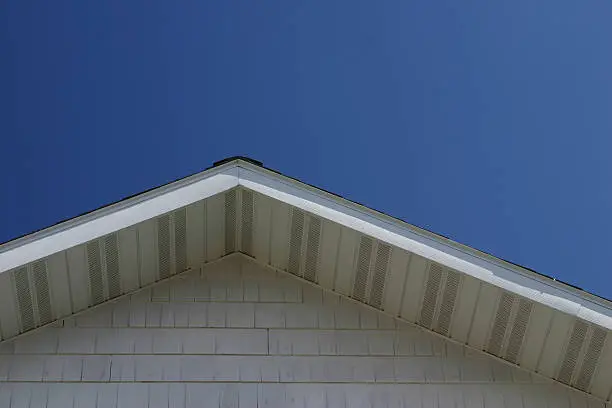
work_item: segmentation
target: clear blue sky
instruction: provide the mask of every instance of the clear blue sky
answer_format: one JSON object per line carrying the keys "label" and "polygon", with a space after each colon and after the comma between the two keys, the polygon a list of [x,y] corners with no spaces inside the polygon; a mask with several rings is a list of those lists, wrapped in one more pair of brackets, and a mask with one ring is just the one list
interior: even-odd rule
{"label": "clear blue sky", "polygon": [[4,0],[0,12],[0,242],[197,171],[228,155],[248,155],[275,169],[495,255],[612,298],[612,238],[612,2],[555,0],[477,1],[256,1],[143,1],[40,1]]}

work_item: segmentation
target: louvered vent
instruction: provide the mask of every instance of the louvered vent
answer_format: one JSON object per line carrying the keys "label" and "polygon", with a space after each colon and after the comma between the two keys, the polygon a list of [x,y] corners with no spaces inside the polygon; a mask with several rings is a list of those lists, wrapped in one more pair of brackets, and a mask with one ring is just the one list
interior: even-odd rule
{"label": "louvered vent", "polygon": [[104,237],[104,247],[105,257],[106,273],[108,285],[109,298],[113,298],[121,295],[121,278],[119,268],[119,254],[117,236],[115,233]]}
{"label": "louvered vent", "polygon": [[321,229],[321,220],[317,217],[311,216],[309,217],[308,236],[306,246],[306,256],[304,270],[304,278],[313,282],[317,282],[317,273],[319,256]]}
{"label": "louvered vent", "polygon": [[587,331],[588,326],[583,320],[576,320],[569,340],[564,358],[560,368],[557,379],[565,384],[569,384],[581,350]]}
{"label": "louvered vent", "polygon": [[371,256],[373,244],[372,239],[366,236],[362,236],[360,242],[357,261],[357,266],[353,289],[353,297],[361,301],[365,301],[365,296],[368,279]]}
{"label": "louvered vent", "polygon": [[242,242],[241,251],[253,257],[253,226],[254,204],[254,200],[253,193],[248,190],[242,190],[242,217],[241,240]]}
{"label": "louvered vent", "polygon": [[606,339],[606,331],[598,327],[592,327],[593,329],[591,338],[583,360],[582,366],[575,382],[575,387],[584,391],[588,391],[600,355]]}
{"label": "louvered vent", "polygon": [[377,308],[381,307],[387,275],[387,271],[391,252],[391,248],[388,244],[383,244],[379,242],[378,245],[374,267],[374,274],[371,287],[369,304]]}
{"label": "louvered vent", "polygon": [[236,245],[236,202],[237,194],[235,189],[231,189],[225,193],[225,254],[229,254],[235,251]]}
{"label": "louvered vent", "polygon": [[175,259],[175,269],[176,273],[182,272],[187,269],[187,232],[186,209],[182,208],[174,212],[174,233],[175,241],[174,239]]}
{"label": "louvered vent", "polygon": [[300,275],[300,265],[302,253],[302,245],[305,215],[303,211],[294,208],[292,215],[290,237],[289,249],[288,272],[289,272],[295,275]]}
{"label": "louvered vent", "polygon": [[457,272],[452,270],[448,270],[447,275],[446,282],[442,296],[441,306],[439,311],[436,331],[444,335],[448,335],[453,312],[454,311],[457,294],[460,282],[460,274]]}
{"label": "louvered vent", "polygon": [[443,269],[441,265],[432,262],[430,263],[428,276],[420,314],[420,324],[425,327],[430,328],[432,327],[433,320],[435,312],[439,290],[441,282]]}
{"label": "louvered vent", "polygon": [[101,255],[100,254],[99,242],[97,240],[91,242],[86,245],[87,258],[89,275],[91,305],[99,304],[104,301],[104,289],[102,273]]}
{"label": "louvered vent", "polygon": [[46,262],[42,260],[34,263],[32,267],[34,286],[36,297],[36,301],[38,312],[39,322],[41,326],[48,323],[52,320],[52,313],[48,279]]}
{"label": "louvered vent", "polygon": [[26,331],[34,328],[35,326],[33,306],[27,268],[23,267],[14,272],[15,289],[19,307],[20,318],[22,331]]}
{"label": "louvered vent", "polygon": [[512,309],[512,307],[515,297],[507,292],[503,292],[499,301],[495,318],[491,332],[487,349],[488,352],[495,355],[500,355],[508,323]]}
{"label": "louvered vent", "polygon": [[157,238],[158,254],[159,280],[170,276],[171,263],[170,244],[170,218],[168,214],[157,218],[157,225],[158,229],[157,232],[158,240]]}
{"label": "louvered vent", "polygon": [[514,363],[518,361],[519,354],[524,340],[524,337],[531,313],[533,306],[533,302],[522,297],[519,302],[518,309],[509,337],[508,344],[506,351],[506,359]]}

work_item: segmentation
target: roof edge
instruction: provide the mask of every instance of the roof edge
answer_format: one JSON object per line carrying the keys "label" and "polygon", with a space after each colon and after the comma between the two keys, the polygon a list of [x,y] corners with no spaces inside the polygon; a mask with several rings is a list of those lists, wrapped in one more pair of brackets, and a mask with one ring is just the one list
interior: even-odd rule
{"label": "roof edge", "polygon": [[[365,216],[369,223],[373,223],[389,230],[393,233],[416,241],[422,245],[432,246],[449,255],[475,265],[480,271],[470,275],[503,288],[504,284],[498,280],[507,280],[512,274],[519,276],[522,280],[527,279],[554,290],[561,291],[575,301],[579,299],[597,306],[606,310],[606,317],[612,319],[612,302],[605,298],[598,296],[531,270],[517,265],[410,224],[402,220],[388,215],[300,181],[264,167],[254,166],[247,162],[238,161],[238,167],[247,171],[254,171],[280,181],[287,186],[306,192],[311,196],[305,200],[320,206],[326,205],[320,200],[328,201],[340,207],[336,211],[350,210],[354,216]],[[251,182],[258,184],[263,180],[259,179],[255,180],[243,171],[239,173],[239,184],[247,188],[258,190]],[[551,302],[538,301],[570,314],[578,315],[574,305]],[[307,203],[291,202],[291,204],[312,212],[317,213],[316,209]],[[436,257],[431,254],[422,254],[414,247],[407,249],[436,262]],[[352,228],[363,232],[363,226],[353,224]],[[485,278],[492,273],[497,279]],[[547,291],[542,287],[541,295],[545,295]],[[397,241],[390,243],[402,247]],[[529,298],[535,297],[531,294],[524,294]],[[449,264],[444,260],[438,260],[444,264]],[[458,270],[466,272],[463,268],[459,266]],[[276,185],[272,187],[265,187],[282,189]],[[513,292],[521,294],[515,290],[507,288]],[[612,327],[612,322],[606,322]],[[592,321],[592,317],[585,319]],[[288,202],[285,198],[280,200]],[[383,240],[389,242],[388,238]]]}
{"label": "roof edge", "polygon": [[[253,189],[253,182],[266,186],[274,185],[285,195],[287,191],[303,201],[289,203],[316,213],[324,206],[328,206],[336,215],[323,217],[338,222],[337,215],[351,216],[375,226],[379,230],[367,232],[377,236],[384,230],[390,233],[383,240],[430,259],[465,272],[467,263],[474,277],[504,288],[506,281],[538,282],[536,286],[525,283],[526,296],[565,312],[577,316],[581,313],[586,320],[612,328],[612,302],[606,299],[467,246],[385,214],[264,167],[262,162],[243,156],[234,156],[216,162],[212,167],[195,174],[147,191],[36,232],[0,245],[0,273],[56,252],[54,248],[58,245],[67,248],[96,238],[218,193],[239,185]],[[89,223],[94,223],[89,233],[67,241],[61,238],[51,243],[47,238],[81,227]],[[142,211],[148,203],[167,194],[173,195],[155,203],[155,208]],[[102,227],[98,220],[111,215],[116,221],[111,223],[107,217]],[[363,232],[363,225],[342,223]],[[423,251],[424,245],[437,249],[437,253]],[[602,311],[606,322],[599,322],[597,317]],[[278,193],[268,191],[268,195],[278,199]],[[224,176],[220,180],[210,181],[217,175]],[[520,294],[515,286],[507,289]],[[27,245],[31,248],[27,251],[19,249]],[[20,256],[7,256],[18,251]],[[208,180],[208,185],[199,184]],[[410,245],[406,246],[407,240],[411,240]],[[289,202],[286,197],[280,201]],[[545,288],[538,291],[535,287]],[[312,204],[319,207],[313,209]],[[558,294],[553,295],[550,290]]]}

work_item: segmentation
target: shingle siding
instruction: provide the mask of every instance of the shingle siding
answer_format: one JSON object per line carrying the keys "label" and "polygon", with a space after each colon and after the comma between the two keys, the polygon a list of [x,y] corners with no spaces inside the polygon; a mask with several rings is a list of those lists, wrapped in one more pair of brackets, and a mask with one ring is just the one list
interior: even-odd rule
{"label": "shingle siding", "polygon": [[386,407],[516,407],[525,408],[545,405],[572,408],[603,407],[585,396],[484,355],[465,348],[332,293],[324,293],[297,278],[275,273],[244,259],[244,263],[224,261],[201,272],[189,272],[128,297],[111,302],[78,316],[65,320],[57,327],[49,327],[0,345],[0,407],[173,407],[338,407],[351,406]]}

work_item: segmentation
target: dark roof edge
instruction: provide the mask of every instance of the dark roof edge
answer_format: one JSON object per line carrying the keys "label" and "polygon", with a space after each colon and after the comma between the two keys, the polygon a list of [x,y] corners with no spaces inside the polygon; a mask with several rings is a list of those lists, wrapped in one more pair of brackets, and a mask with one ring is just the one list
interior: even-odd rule
{"label": "dark roof edge", "polygon": [[237,161],[241,160],[249,163],[259,167],[265,168],[265,167],[262,162],[251,158],[246,156],[230,156],[232,157],[225,158],[221,160],[214,162],[212,167],[217,167],[230,162]]}

